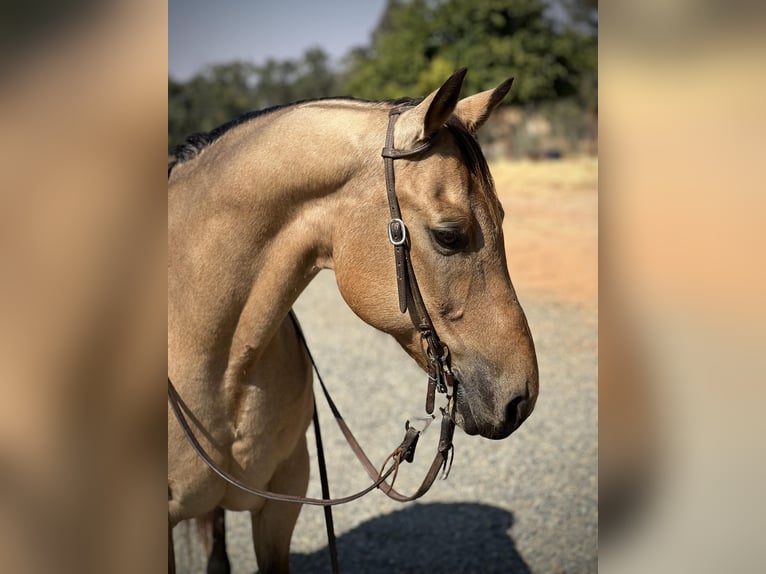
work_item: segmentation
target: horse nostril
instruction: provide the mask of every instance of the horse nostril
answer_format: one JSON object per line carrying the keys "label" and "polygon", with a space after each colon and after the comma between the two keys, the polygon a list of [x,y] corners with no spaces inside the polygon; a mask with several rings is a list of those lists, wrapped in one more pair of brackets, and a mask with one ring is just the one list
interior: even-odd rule
{"label": "horse nostril", "polygon": [[515,430],[523,421],[523,412],[525,408],[527,400],[527,397],[520,395],[510,401],[506,408],[506,418]]}

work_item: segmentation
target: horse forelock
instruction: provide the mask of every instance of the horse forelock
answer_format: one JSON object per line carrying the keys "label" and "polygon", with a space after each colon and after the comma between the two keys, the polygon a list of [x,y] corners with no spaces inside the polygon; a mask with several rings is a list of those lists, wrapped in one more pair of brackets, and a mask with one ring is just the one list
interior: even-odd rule
{"label": "horse forelock", "polygon": [[500,201],[496,193],[494,182],[488,164],[479,144],[474,136],[454,114],[449,119],[445,126],[455,141],[461,153],[465,165],[469,172],[478,183],[478,188],[486,201],[494,225],[499,229],[502,225],[502,221],[504,212]]}

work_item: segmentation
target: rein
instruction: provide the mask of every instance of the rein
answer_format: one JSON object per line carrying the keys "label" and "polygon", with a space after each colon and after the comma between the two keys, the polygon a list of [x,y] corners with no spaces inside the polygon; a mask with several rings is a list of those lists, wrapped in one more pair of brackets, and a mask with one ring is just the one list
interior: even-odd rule
{"label": "rein", "polygon": [[[419,430],[407,423],[405,436],[401,443],[388,457],[383,468],[379,472],[366,455],[346,423],[336,404],[332,399],[318,369],[296,316],[291,309],[290,316],[301,341],[308,354],[324,395],[342,433],[358,458],[374,482],[364,489],[354,494],[339,498],[329,498],[323,493],[324,498],[303,497],[264,490],[247,485],[220,467],[204,449],[195,435],[183,411],[181,397],[168,377],[168,398],[171,408],[185,435],[198,455],[213,472],[230,484],[246,492],[270,500],[329,507],[347,503],[359,499],[376,488],[379,488],[392,499],[402,502],[411,501],[420,497],[428,491],[438,475],[439,469],[444,468],[445,479],[449,470],[450,454],[453,449],[452,440],[454,424],[443,409],[442,431],[435,458],[421,485],[414,494],[407,496],[396,491],[386,480],[393,473],[395,476],[402,461],[412,462],[419,437],[426,429]],[[318,458],[324,459],[318,416],[315,402],[313,419],[317,441]],[[324,464],[320,464],[320,471],[326,472]],[[386,465],[390,460],[393,464],[384,471]]]}
{"label": "rein", "polygon": [[[452,442],[455,424],[452,418],[455,378],[451,369],[449,348],[440,339],[428,313],[417,282],[411,259],[408,233],[402,217],[396,193],[394,160],[411,157],[429,149],[433,143],[430,139],[408,151],[394,148],[394,128],[399,115],[413,106],[396,106],[390,110],[385,146],[381,152],[384,162],[387,196],[391,218],[388,224],[388,238],[394,249],[396,267],[399,308],[402,313],[408,312],[424,342],[429,368],[425,409],[428,416],[425,428],[419,430],[406,421],[404,439],[392,452],[379,470],[371,462],[348,427],[327,389],[311,353],[300,325],[292,309],[289,314],[303,346],[308,354],[326,400],[342,433],[360,462],[373,481],[368,487],[356,493],[341,498],[330,498],[316,403],[314,409],[313,417],[322,486],[322,498],[303,497],[273,492],[248,486],[220,467],[204,449],[194,434],[184,412],[182,399],[168,376],[168,402],[187,439],[203,462],[223,480],[239,489],[254,495],[271,500],[320,506],[324,507],[333,573],[338,571],[331,507],[356,500],[377,488],[394,500],[406,502],[420,498],[429,490],[441,470],[444,479],[449,474],[454,450]],[[434,459],[419,488],[411,495],[400,494],[393,487],[401,461],[412,462],[419,437],[433,420],[435,394],[437,390],[441,393],[447,393],[448,403],[447,408],[442,408],[441,434]],[[386,481],[393,473],[393,479],[390,484]]]}

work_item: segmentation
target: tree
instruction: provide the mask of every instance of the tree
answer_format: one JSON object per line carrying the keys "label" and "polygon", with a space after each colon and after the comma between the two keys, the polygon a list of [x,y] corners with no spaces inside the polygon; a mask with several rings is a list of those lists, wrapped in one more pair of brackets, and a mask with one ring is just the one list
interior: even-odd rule
{"label": "tree", "polygon": [[579,29],[585,33],[595,36],[598,30],[598,0],[560,0],[568,15],[570,23],[574,28]]}
{"label": "tree", "polygon": [[328,56],[321,48],[315,47],[307,50],[300,60],[268,60],[261,66],[237,61],[208,67],[185,83],[168,79],[168,99],[169,143],[171,147],[183,142],[186,137],[195,132],[208,131],[249,111],[300,100],[336,95],[339,90],[339,74],[332,70]]}
{"label": "tree", "polygon": [[292,87],[295,93],[296,99],[310,99],[336,95],[339,89],[338,74],[331,69],[329,58],[325,52],[318,46],[307,50],[304,54],[303,59],[299,65],[298,75]]}
{"label": "tree", "polygon": [[254,107],[253,91],[255,72],[253,65],[240,62],[232,62],[226,64],[211,66],[185,83],[177,82],[169,78],[168,99],[169,143],[172,146],[182,142],[187,136],[195,132],[208,131]]}
{"label": "tree", "polygon": [[[514,101],[524,104],[548,101],[576,94],[580,88],[580,78],[584,72],[595,69],[595,38],[571,28],[559,32],[547,12],[548,6],[540,0],[413,0],[389,0],[386,10],[374,34],[370,49],[353,51],[348,60],[349,71],[348,90],[351,94],[368,99],[381,99],[422,94],[436,88],[453,71],[465,65],[470,70],[465,83],[466,92],[471,93],[496,86],[510,75],[515,76]],[[582,56],[583,50],[593,55]]]}

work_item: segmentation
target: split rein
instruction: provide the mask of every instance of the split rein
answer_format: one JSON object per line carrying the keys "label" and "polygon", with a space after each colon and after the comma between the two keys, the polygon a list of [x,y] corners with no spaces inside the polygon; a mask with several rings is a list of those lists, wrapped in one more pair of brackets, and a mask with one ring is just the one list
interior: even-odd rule
{"label": "split rein", "polygon": [[[340,498],[330,498],[316,404],[313,416],[322,486],[322,498],[301,497],[258,489],[247,485],[220,467],[203,448],[194,434],[181,407],[182,399],[168,377],[168,402],[186,437],[198,455],[211,470],[228,483],[243,491],[269,500],[324,506],[330,544],[334,548],[330,507],[356,500],[377,488],[394,500],[405,502],[419,498],[428,491],[441,470],[444,479],[449,474],[454,450],[452,442],[455,425],[453,419],[455,378],[451,370],[449,349],[439,338],[427,310],[419,289],[412,264],[407,229],[403,221],[395,189],[394,160],[414,156],[430,148],[432,142],[428,139],[421,145],[410,150],[401,150],[394,147],[394,126],[399,115],[412,106],[404,105],[390,109],[385,146],[381,154],[384,160],[387,196],[391,218],[388,225],[388,238],[394,248],[396,268],[399,308],[402,313],[409,311],[410,318],[421,334],[429,366],[426,400],[427,423],[423,429],[415,429],[407,420],[405,436],[400,445],[393,450],[379,470],[371,462],[348,427],[326,388],[297,319],[291,309],[290,317],[315,370],[324,395],[342,433],[374,483],[354,494]],[[419,438],[433,419],[435,396],[437,390],[448,395],[447,409],[442,408],[441,434],[434,459],[419,488],[412,495],[406,496],[392,488],[402,461],[412,462]],[[337,558],[331,548],[334,570],[337,570]],[[393,473],[393,479],[390,484],[386,481]]]}
{"label": "split rein", "polygon": [[[454,424],[446,410],[442,409],[441,433],[436,455],[432,464],[421,485],[415,493],[409,496],[399,493],[393,487],[399,467],[402,461],[412,462],[419,437],[430,424],[433,417],[428,418],[425,427],[419,430],[407,422],[405,436],[401,443],[388,457],[379,472],[369,459],[350,430],[329,393],[306,342],[305,337],[295,314],[290,310],[290,317],[302,343],[308,354],[326,400],[343,435],[371,478],[374,482],[364,489],[354,494],[339,498],[329,498],[329,489],[326,485],[326,472],[317,409],[315,403],[313,417],[322,482],[323,498],[312,498],[273,492],[252,487],[244,483],[220,467],[207,452],[194,434],[181,406],[182,399],[168,377],[168,398],[171,408],[185,435],[197,454],[210,469],[226,482],[245,492],[270,500],[321,506],[333,506],[355,501],[378,487],[389,497],[400,502],[407,502],[419,498],[428,491],[438,475],[441,468],[443,479],[447,476],[451,467],[452,439],[454,432]],[[390,484],[385,481],[392,473],[394,478]],[[390,461],[392,466],[385,469]]]}

